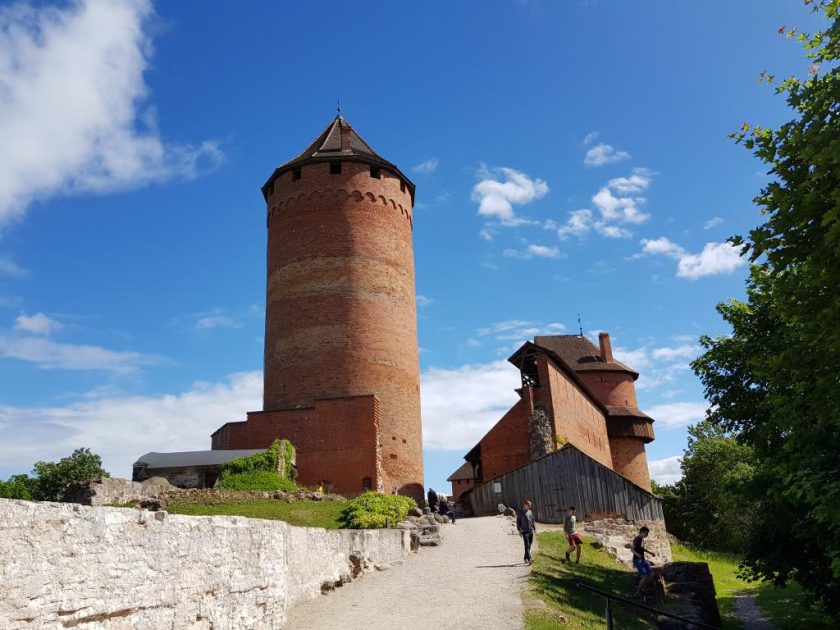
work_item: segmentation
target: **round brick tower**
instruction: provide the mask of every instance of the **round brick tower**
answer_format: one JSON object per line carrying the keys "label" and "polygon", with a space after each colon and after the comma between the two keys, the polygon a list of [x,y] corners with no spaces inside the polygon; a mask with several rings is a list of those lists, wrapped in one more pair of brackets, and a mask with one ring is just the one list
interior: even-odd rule
{"label": "round brick tower", "polygon": [[578,371],[579,376],[600,401],[608,410],[607,425],[613,469],[643,488],[650,490],[651,485],[645,447],[654,438],[651,418],[639,409],[635,389],[635,381],[640,375],[623,364],[615,360],[612,354],[610,338],[608,333],[602,332],[599,336],[599,361],[588,364],[586,370]]}
{"label": "round brick tower", "polygon": [[310,407],[317,400],[375,394],[379,402],[379,443],[381,447],[382,489],[387,493],[399,492],[423,501],[423,471],[412,225],[412,214],[415,186],[397,167],[379,156],[339,114],[302,154],[277,168],[262,189],[268,208],[267,286],[264,370],[264,411]]}

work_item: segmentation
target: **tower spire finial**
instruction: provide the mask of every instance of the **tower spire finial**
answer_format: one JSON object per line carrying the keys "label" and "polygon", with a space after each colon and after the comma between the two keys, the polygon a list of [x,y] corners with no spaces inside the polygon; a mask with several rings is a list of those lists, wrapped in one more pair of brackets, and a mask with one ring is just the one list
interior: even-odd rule
{"label": "tower spire finial", "polygon": [[340,99],[337,99],[337,116],[340,120],[341,119],[343,118],[341,110]]}
{"label": "tower spire finial", "polygon": [[578,320],[580,337],[583,337],[583,333],[581,321],[580,313],[578,313]]}

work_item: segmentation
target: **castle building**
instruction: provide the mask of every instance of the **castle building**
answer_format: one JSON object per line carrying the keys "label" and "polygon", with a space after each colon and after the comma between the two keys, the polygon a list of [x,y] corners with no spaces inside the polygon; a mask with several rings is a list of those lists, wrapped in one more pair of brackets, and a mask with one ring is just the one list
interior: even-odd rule
{"label": "castle building", "polygon": [[[609,333],[601,332],[598,347],[582,335],[536,336],[533,341],[524,343],[508,360],[520,370],[521,386],[517,391],[520,398],[514,405],[464,458],[472,466],[475,483],[488,482],[552,453],[568,444],[576,448],[582,455],[615,472],[647,492],[652,488],[644,446],[654,439],[652,419],[638,408],[634,384],[639,374],[613,357]],[[463,467],[457,472],[464,477]]]}
{"label": "castle building", "polygon": [[412,240],[414,185],[396,166],[379,156],[339,114],[300,155],[278,167],[261,189],[267,206],[268,237],[263,410],[248,413],[245,421],[227,423],[212,434],[212,449],[265,448],[276,438],[289,439],[297,449],[299,480],[303,485],[327,484],[340,493],[353,493],[371,489],[423,498],[423,475],[414,261]]}

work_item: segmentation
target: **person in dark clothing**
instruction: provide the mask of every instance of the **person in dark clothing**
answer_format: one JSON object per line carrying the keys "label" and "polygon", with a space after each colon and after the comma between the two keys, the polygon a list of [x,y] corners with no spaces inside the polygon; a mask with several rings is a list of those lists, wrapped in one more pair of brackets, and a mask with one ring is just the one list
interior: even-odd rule
{"label": "person in dark clothing", "polygon": [[639,533],[634,539],[631,546],[633,557],[633,566],[637,569],[639,580],[636,592],[637,597],[650,588],[654,580],[654,575],[650,564],[646,559],[646,553],[655,557],[655,553],[645,548],[645,540],[649,534],[649,528],[644,526],[640,528]]}
{"label": "person in dark clothing", "polygon": [[455,524],[455,514],[452,510],[445,496],[439,497],[438,512],[444,516],[448,516],[453,524]]}
{"label": "person in dark clothing", "polygon": [[435,511],[438,501],[438,496],[434,489],[429,488],[427,495],[427,505],[433,513]]}
{"label": "person in dark clothing", "polygon": [[523,502],[522,509],[517,511],[517,529],[523,539],[524,547],[524,562],[529,565],[532,563],[530,550],[532,545],[535,532],[536,532],[534,515],[531,509],[531,502],[527,500]]}

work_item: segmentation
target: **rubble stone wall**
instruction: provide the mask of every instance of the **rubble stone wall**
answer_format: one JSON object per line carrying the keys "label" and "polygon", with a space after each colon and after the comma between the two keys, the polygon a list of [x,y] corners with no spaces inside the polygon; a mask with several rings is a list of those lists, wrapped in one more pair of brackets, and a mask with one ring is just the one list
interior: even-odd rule
{"label": "rubble stone wall", "polygon": [[663,522],[643,520],[637,522],[618,518],[606,518],[583,523],[582,527],[585,533],[595,536],[601,542],[608,553],[627,565],[632,565],[632,551],[624,546],[631,543],[638,533],[640,527],[647,526],[651,532],[645,542],[646,548],[656,553],[655,557],[649,559],[658,566],[672,561],[672,555],[669,538]]}
{"label": "rubble stone wall", "polygon": [[288,608],[343,583],[375,565],[397,561],[410,553],[410,533],[402,530],[329,530],[293,527],[283,522],[235,517],[194,517],[124,508],[92,507],[61,503],[44,503],[0,499],[0,608],[0,627],[5,629],[126,628],[188,628],[193,629],[282,628]]}

